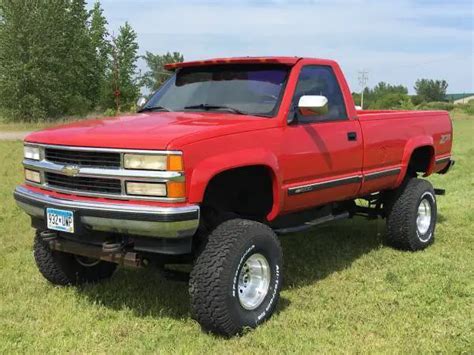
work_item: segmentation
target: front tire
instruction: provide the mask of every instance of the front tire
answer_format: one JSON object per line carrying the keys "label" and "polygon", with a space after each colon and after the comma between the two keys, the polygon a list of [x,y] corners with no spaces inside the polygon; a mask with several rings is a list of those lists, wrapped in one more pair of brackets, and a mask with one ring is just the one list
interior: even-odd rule
{"label": "front tire", "polygon": [[83,257],[67,253],[51,250],[47,243],[40,236],[37,232],[34,243],[34,257],[38,268],[40,272],[47,280],[53,284],[63,286],[97,282],[111,277],[116,269],[117,264]]}
{"label": "front tire", "polygon": [[239,333],[246,327],[253,328],[270,318],[275,309],[278,302],[282,283],[282,253],[280,244],[275,234],[268,226],[254,221],[239,219],[234,219],[222,223],[210,234],[206,245],[197,258],[190,276],[190,285],[191,307],[193,316],[201,325],[204,330],[227,336],[231,336]]}
{"label": "front tire", "polygon": [[434,238],[437,216],[437,207],[435,193],[433,187],[429,181],[415,178],[411,178],[402,185],[394,194],[389,202],[387,220],[387,240],[389,244],[400,249],[415,251],[424,249],[434,242]]}

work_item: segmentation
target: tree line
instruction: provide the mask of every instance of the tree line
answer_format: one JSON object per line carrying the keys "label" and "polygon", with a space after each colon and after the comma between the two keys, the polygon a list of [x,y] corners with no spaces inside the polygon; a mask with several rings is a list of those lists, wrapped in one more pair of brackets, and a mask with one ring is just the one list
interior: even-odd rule
{"label": "tree line", "polygon": [[[364,88],[364,109],[405,109],[409,110],[416,109],[451,109],[454,107],[452,103],[447,102],[446,97],[446,91],[449,84],[444,80],[419,79],[415,82],[414,89],[417,95],[408,95],[408,88],[402,85],[392,85],[385,82],[379,82],[374,88]],[[361,94],[357,93],[352,94],[357,106],[361,101]]]}
{"label": "tree line", "polygon": [[92,111],[112,113],[132,110],[143,86],[154,91],[167,77],[162,66],[168,62],[183,61],[183,56],[179,53],[169,53],[159,55],[148,52],[143,58],[148,65],[149,70],[142,75],[137,71],[138,51],[137,34],[127,21],[119,29],[117,34],[108,31],[108,23],[99,1],[95,2],[91,10],[87,9],[85,0],[0,0],[0,111],[2,115],[13,120],[34,121],[72,115],[83,115]]}
{"label": "tree line", "polygon": [[[67,116],[84,115],[90,112],[104,112],[109,115],[134,109],[142,87],[146,87],[151,92],[155,92],[170,75],[164,69],[164,64],[183,61],[183,54],[176,52],[161,55],[148,52],[142,57],[149,69],[143,74],[137,70],[138,52],[137,34],[127,21],[115,33],[110,33],[106,17],[99,1],[95,2],[91,10],[87,9],[85,0],[0,0],[0,116],[19,121],[36,121]],[[443,80],[418,79],[415,84],[416,95],[409,96],[407,87],[380,82],[373,88],[364,88],[364,108],[375,109],[451,109],[453,105],[444,101],[448,84]],[[360,104],[360,94],[353,93],[356,104]]]}

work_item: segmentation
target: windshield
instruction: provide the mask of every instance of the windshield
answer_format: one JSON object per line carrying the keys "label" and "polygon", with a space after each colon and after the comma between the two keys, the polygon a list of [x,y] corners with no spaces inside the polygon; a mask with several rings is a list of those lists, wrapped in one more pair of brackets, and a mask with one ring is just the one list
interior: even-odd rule
{"label": "windshield", "polygon": [[203,67],[182,68],[161,87],[152,97],[144,108],[161,108],[172,111],[223,111],[238,114],[244,114],[273,117],[277,112],[289,70],[287,66],[276,65],[246,64],[244,65],[219,65]]}

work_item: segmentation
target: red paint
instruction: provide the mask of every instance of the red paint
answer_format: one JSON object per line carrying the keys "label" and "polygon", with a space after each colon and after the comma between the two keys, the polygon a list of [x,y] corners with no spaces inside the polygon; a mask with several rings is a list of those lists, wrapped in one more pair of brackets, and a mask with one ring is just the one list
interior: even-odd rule
{"label": "red paint", "polygon": [[246,64],[244,63],[280,64],[292,66],[301,58],[297,57],[236,57],[234,58],[218,58],[206,60],[196,61],[183,62],[179,63],[172,63],[165,65],[165,69],[169,70],[173,70],[178,68],[189,67],[204,66],[220,64]]}
{"label": "red paint", "polygon": [[[281,63],[292,67],[278,114],[272,118],[240,116],[219,112],[164,112],[146,113],[99,120],[89,120],[48,129],[29,135],[25,141],[32,142],[76,146],[140,149],[183,150],[188,195],[186,203],[201,203],[207,184],[212,177],[225,170],[248,165],[264,165],[273,176],[274,206],[268,218],[272,219],[281,213],[285,213],[339,200],[350,199],[372,192],[393,188],[401,183],[413,150],[422,146],[430,146],[433,152],[428,174],[441,170],[445,166],[433,164],[436,158],[450,156],[452,139],[442,144],[441,135],[452,134],[451,122],[447,111],[356,111],[349,88],[337,63],[330,60],[283,57],[255,58],[246,57],[174,64],[166,68],[173,69],[191,66],[236,63]],[[342,90],[349,120],[301,125],[287,125],[289,107],[301,68],[306,65],[324,65],[332,67]],[[288,188],[354,176],[360,176],[391,168],[401,168],[400,174],[369,181],[364,181],[288,196]],[[357,141],[348,141],[347,135],[349,131],[357,133]],[[135,203],[169,205],[149,202],[133,202]]]}

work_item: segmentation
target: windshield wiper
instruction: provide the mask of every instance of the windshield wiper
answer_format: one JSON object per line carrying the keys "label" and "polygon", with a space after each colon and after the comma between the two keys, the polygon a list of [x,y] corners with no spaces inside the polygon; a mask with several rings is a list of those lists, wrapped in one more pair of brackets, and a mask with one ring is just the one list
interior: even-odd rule
{"label": "windshield wiper", "polygon": [[142,109],[138,110],[138,113],[146,112],[159,111],[164,111],[171,112],[171,110],[165,107],[161,106],[153,106],[149,107],[143,107]]}
{"label": "windshield wiper", "polygon": [[228,106],[221,105],[203,104],[197,104],[199,105],[195,105],[185,106],[184,109],[193,109],[212,110],[218,110],[220,109],[229,111],[236,114],[243,115],[248,115],[248,113],[244,112],[232,107]]}

